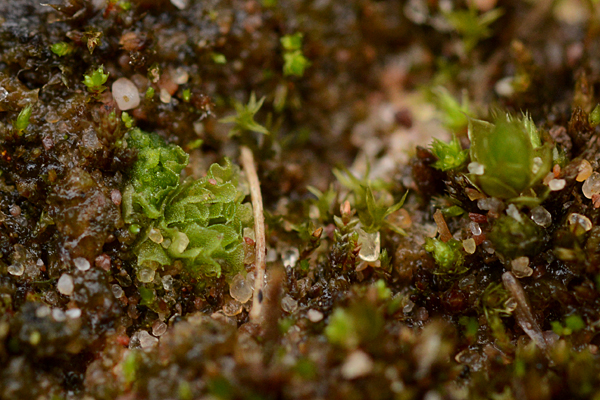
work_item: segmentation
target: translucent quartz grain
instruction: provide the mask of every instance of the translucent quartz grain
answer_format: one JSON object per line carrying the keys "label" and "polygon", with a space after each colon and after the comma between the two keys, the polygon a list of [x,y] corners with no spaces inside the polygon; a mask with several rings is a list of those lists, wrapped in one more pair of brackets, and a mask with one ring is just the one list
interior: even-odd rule
{"label": "translucent quartz grain", "polygon": [[233,279],[230,284],[230,296],[241,303],[246,303],[252,296],[253,288],[243,275],[241,273],[236,275]]}
{"label": "translucent quartz grain", "polygon": [[152,328],[152,334],[157,337],[161,336],[166,332],[168,327],[166,323],[162,321],[158,320],[157,320],[153,323]]}
{"label": "translucent quartz grain", "polygon": [[155,276],[155,272],[152,268],[143,267],[137,271],[137,276],[140,281],[141,282],[145,283],[149,283],[153,281]]}
{"label": "translucent quartz grain", "polygon": [[295,300],[288,294],[289,295],[285,295],[281,301],[281,308],[287,313],[293,313],[298,308],[298,304],[296,300]]}
{"label": "translucent quartz grain", "polygon": [[310,321],[314,323],[318,322],[322,320],[324,316],[322,315],[324,314],[319,311],[314,309],[309,309],[307,312],[307,316]]}
{"label": "translucent quartz grain", "polygon": [[589,218],[584,215],[576,213],[573,213],[569,215],[568,220],[569,224],[572,225],[577,224],[586,232],[592,229],[592,223]]}
{"label": "translucent quartz grain", "polygon": [[164,240],[160,230],[155,228],[152,228],[149,233],[148,236],[149,239],[155,243],[159,244],[163,242],[163,240]]}
{"label": "translucent quartz grain", "polygon": [[111,284],[111,290],[113,294],[117,299],[121,298],[124,294],[124,292],[121,286],[117,284],[113,284],[112,286]]}
{"label": "translucent quartz grain", "polygon": [[162,282],[164,290],[169,291],[173,290],[173,282],[174,280],[172,276],[170,275],[166,275],[162,276]]}
{"label": "translucent quartz grain", "polygon": [[552,217],[549,211],[547,211],[543,206],[537,206],[531,210],[531,219],[538,225],[543,227],[547,227],[551,225],[552,221]]}
{"label": "translucent quartz grain", "polygon": [[576,177],[576,181],[581,182],[585,181],[586,180],[592,175],[593,171],[593,169],[591,165],[588,160],[583,160],[580,164],[578,168],[578,174]]}
{"label": "translucent quartz grain", "polygon": [[600,173],[594,171],[589,178],[585,180],[582,186],[582,192],[586,198],[591,199],[594,194],[600,194]]}
{"label": "translucent quartz grain", "polygon": [[510,204],[507,209],[506,211],[507,215],[508,215],[514,219],[519,222],[522,222],[522,218],[520,213],[516,206],[514,204]]}
{"label": "translucent quartz grain", "polygon": [[68,274],[63,274],[59,279],[57,283],[57,289],[60,293],[64,295],[69,296],[73,293],[74,289],[74,285],[72,277]]}
{"label": "translucent quartz grain", "polygon": [[141,348],[146,349],[151,348],[157,345],[158,341],[159,340],[155,337],[154,337],[147,332],[142,330],[143,331],[139,331],[138,337]]}
{"label": "translucent quartz grain", "polygon": [[361,229],[358,229],[359,235],[358,242],[361,246],[359,253],[360,259],[367,262],[374,262],[379,259],[380,251],[380,233],[378,232],[368,233]]}

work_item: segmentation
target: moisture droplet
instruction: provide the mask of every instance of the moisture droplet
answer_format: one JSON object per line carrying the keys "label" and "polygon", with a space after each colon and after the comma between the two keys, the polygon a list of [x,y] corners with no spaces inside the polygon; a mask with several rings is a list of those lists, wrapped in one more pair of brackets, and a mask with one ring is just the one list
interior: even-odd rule
{"label": "moisture droplet", "polygon": [[531,276],[533,272],[532,268],[529,267],[529,258],[525,256],[519,257],[511,261],[512,272],[518,279]]}
{"label": "moisture droplet", "polygon": [[241,303],[245,303],[252,297],[253,289],[251,285],[247,281],[244,276],[240,273],[235,276],[232,281],[230,285],[230,294],[233,298]]}
{"label": "moisture droplet", "polygon": [[90,269],[90,262],[86,259],[82,257],[78,257],[73,260],[73,262],[76,268],[81,271],[86,271]]}
{"label": "moisture droplet", "polygon": [[552,217],[550,213],[545,208],[541,206],[537,206],[531,210],[531,219],[538,225],[543,227],[547,227],[551,225],[552,221]]}
{"label": "moisture droplet", "polygon": [[481,164],[476,162],[472,162],[468,164],[468,172],[474,175],[483,175],[484,173],[484,165]]}
{"label": "moisture droplet", "polygon": [[561,190],[565,187],[566,183],[567,182],[563,179],[553,179],[549,181],[548,185],[551,191],[557,191]]}
{"label": "moisture droplet", "polygon": [[158,320],[157,320],[153,323],[152,328],[152,334],[157,337],[161,336],[166,332],[168,327],[167,324],[162,321]]}
{"label": "moisture droplet", "polygon": [[474,239],[472,238],[468,238],[470,239],[463,240],[462,245],[463,243],[463,248],[467,254],[474,254],[476,250],[476,243]]}
{"label": "moisture droplet", "polygon": [[10,265],[7,269],[8,273],[15,276],[22,276],[24,272],[25,268],[23,264],[19,262],[20,263],[15,263]]}
{"label": "moisture droplet", "polygon": [[64,295],[69,296],[73,293],[74,289],[74,285],[72,277],[68,274],[63,274],[59,279],[57,283],[57,289],[60,293]]}
{"label": "moisture droplet", "polygon": [[591,165],[588,160],[583,160],[580,164],[578,168],[579,173],[576,177],[576,181],[578,182],[582,182],[586,180],[592,175],[593,169]]}
{"label": "moisture droplet", "polygon": [[575,213],[573,213],[569,215],[568,220],[569,224],[572,225],[578,224],[583,230],[585,232],[591,230],[592,226],[593,226],[591,221],[585,216],[581,214]]}
{"label": "moisture droplet", "polygon": [[121,286],[117,284],[113,284],[111,287],[112,292],[115,297],[115,298],[120,299],[124,294],[124,292]]}
{"label": "moisture droplet", "polygon": [[137,276],[140,281],[141,282],[145,283],[149,283],[153,281],[155,276],[155,272],[152,268],[143,267],[138,270],[137,275]]}
{"label": "moisture droplet", "polygon": [[360,249],[359,256],[363,261],[370,262],[374,262],[378,260],[380,255],[380,233],[378,232],[368,233],[361,229],[359,229],[358,232],[359,234],[358,243],[361,247]]}
{"label": "moisture droplet", "polygon": [[582,188],[583,193],[586,198],[591,199],[594,194],[600,194],[600,173],[594,171],[589,178],[583,183]]}
{"label": "moisture droplet", "polygon": [[163,240],[164,240],[160,230],[156,228],[152,228],[149,233],[148,235],[149,239],[155,243],[159,244],[163,242]]}
{"label": "moisture droplet", "polygon": [[292,298],[288,293],[287,295],[285,295],[281,301],[281,307],[285,312],[290,314],[294,312],[298,308],[298,304],[297,301]]}

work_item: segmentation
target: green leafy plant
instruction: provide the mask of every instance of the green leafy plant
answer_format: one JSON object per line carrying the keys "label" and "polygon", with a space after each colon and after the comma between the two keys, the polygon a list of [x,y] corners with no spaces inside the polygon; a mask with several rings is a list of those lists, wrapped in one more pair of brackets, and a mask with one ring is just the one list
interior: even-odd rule
{"label": "green leafy plant", "polygon": [[459,141],[453,133],[450,143],[446,143],[436,138],[433,139],[433,143],[431,145],[431,152],[439,159],[432,165],[436,168],[445,171],[461,167],[467,160],[468,154],[468,150],[463,150]]}
{"label": "green leafy plant", "polygon": [[231,137],[240,135],[245,131],[250,131],[262,134],[269,134],[269,130],[263,126],[254,121],[254,116],[260,109],[266,97],[264,97],[257,101],[254,92],[250,95],[249,104],[245,105],[239,102],[234,102],[234,107],[236,111],[236,114],[220,119],[219,122],[224,123],[233,123],[234,127],[230,130],[229,135]]}
{"label": "green leafy plant", "polygon": [[[352,205],[356,210],[363,230],[370,233],[379,231],[383,226],[405,236],[405,231],[386,220],[387,216],[399,210],[403,205],[408,192],[402,197],[399,202],[391,204],[384,199],[385,191],[374,192],[371,183],[368,178],[368,170],[363,180],[358,179],[347,170],[334,169],[333,172],[340,183],[351,190],[352,200]],[[375,198],[378,193],[379,199]]]}
{"label": "green leafy plant", "polygon": [[104,85],[108,79],[109,73],[104,73],[104,68],[101,64],[97,69],[93,70],[88,74],[85,74],[83,82],[87,88],[89,92],[96,96],[97,96],[106,90],[106,87],[102,85]]}
{"label": "green leafy plant", "polygon": [[302,46],[303,34],[298,32],[292,35],[286,35],[281,38],[280,41],[284,50],[283,56],[284,60],[284,64],[283,68],[284,76],[289,76],[291,75],[299,77],[303,76],[306,69],[311,65],[310,61],[306,58],[302,52]]}
{"label": "green leafy plant", "polygon": [[542,144],[540,134],[529,116],[524,115],[520,118],[515,118],[508,115],[499,113],[493,123],[470,118],[468,132],[471,143],[470,152],[471,161],[469,178],[488,195],[503,199],[510,199],[518,197],[537,198],[537,193],[531,189],[549,172],[552,164],[552,147],[550,143]]}
{"label": "green leafy plant", "polygon": [[237,190],[239,169],[226,158],[224,166],[213,164],[204,178],[197,180],[190,179],[180,182],[180,173],[188,162],[188,155],[178,146],[166,143],[157,135],[146,133],[136,128],[129,132],[127,142],[129,146],[138,149],[138,160],[129,172],[129,182],[123,193],[123,216],[126,223],[141,227],[134,250],[138,258],[138,267],[156,269],[160,265],[168,265],[179,259],[194,275],[219,276],[222,272],[235,273],[242,269],[244,256],[242,232],[243,227],[251,222],[252,216],[251,210],[243,204],[244,194]]}
{"label": "green leafy plant", "polygon": [[468,97],[467,92],[463,90],[461,102],[457,101],[453,95],[443,86],[438,86],[430,89],[430,100],[440,112],[440,118],[444,126],[454,133],[456,133],[464,131],[468,125],[469,118],[474,116]]}

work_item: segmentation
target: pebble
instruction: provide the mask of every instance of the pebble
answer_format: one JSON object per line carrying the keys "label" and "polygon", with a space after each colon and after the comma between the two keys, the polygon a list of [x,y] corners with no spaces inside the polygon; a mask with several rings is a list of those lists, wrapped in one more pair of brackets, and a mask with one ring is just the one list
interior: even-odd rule
{"label": "pebble", "polygon": [[371,373],[373,369],[374,364],[370,356],[364,352],[360,350],[355,350],[347,357],[344,363],[341,368],[341,373],[344,378],[349,380],[354,379],[365,376]]}
{"label": "pebble", "polygon": [[523,222],[522,217],[519,211],[515,205],[514,204],[510,204],[507,209],[506,211],[507,215],[511,217],[520,223],[522,223]]}
{"label": "pebble", "polygon": [[473,174],[474,175],[483,175],[484,173],[484,165],[481,164],[476,162],[472,162],[467,165],[469,173]]}
{"label": "pebble", "polygon": [[374,262],[378,260],[380,255],[380,235],[379,231],[370,233],[366,232],[360,228],[358,231],[359,235],[358,242],[361,247],[359,253],[359,258],[366,262]]}
{"label": "pebble", "polygon": [[155,243],[159,244],[163,242],[163,240],[164,240],[160,230],[156,228],[152,228],[149,233],[148,236],[149,239]]}
{"label": "pebble", "polygon": [[57,283],[57,290],[62,294],[66,296],[70,296],[73,293],[74,289],[74,285],[72,277],[70,275],[65,273],[59,279]]}
{"label": "pebble", "polygon": [[112,88],[112,93],[113,97],[116,102],[119,109],[123,111],[132,109],[138,107],[140,103],[140,98],[139,94],[138,89],[134,83],[130,80],[126,78],[119,78],[113,83]]}
{"label": "pebble", "polygon": [[115,297],[115,298],[120,299],[124,294],[124,292],[121,286],[117,284],[112,284],[111,287],[112,292]]}
{"label": "pebble", "polygon": [[592,196],[596,194],[600,194],[600,173],[594,171],[585,181],[582,186],[582,191],[585,197],[592,200]]}
{"label": "pebble", "polygon": [[165,291],[169,291],[173,290],[173,284],[174,280],[172,276],[170,275],[165,275],[162,277],[162,281],[163,287]]}
{"label": "pebble", "polygon": [[543,206],[537,206],[531,210],[531,218],[536,224],[545,228],[551,225],[552,221],[552,217],[549,211],[547,211]]}
{"label": "pebble", "polygon": [[24,272],[25,268],[23,264],[19,262],[18,262],[8,266],[7,271],[10,274],[14,276],[22,276]]}
{"label": "pebble", "polygon": [[65,313],[66,317],[72,319],[77,319],[81,317],[82,313],[81,309],[77,308],[71,308],[73,309],[68,309]]}
{"label": "pebble", "polygon": [[565,187],[566,183],[567,182],[563,179],[553,179],[548,182],[548,185],[551,191],[557,191],[561,190]]}
{"label": "pebble", "polygon": [[157,320],[153,323],[152,328],[152,334],[155,336],[159,337],[163,335],[167,330],[168,327],[166,323],[162,321],[158,320]]}
{"label": "pebble", "polygon": [[74,265],[77,269],[81,271],[85,271],[89,270],[91,266],[89,261],[86,259],[82,257],[78,257],[73,260]]}
{"label": "pebble", "polygon": [[472,238],[467,239],[462,241],[463,247],[466,253],[470,254],[474,254],[476,250],[476,243],[474,239]]}
{"label": "pebble", "polygon": [[310,321],[314,323],[316,323],[322,320],[324,316],[323,317],[323,313],[317,310],[313,309],[309,309],[307,312],[307,316]]}

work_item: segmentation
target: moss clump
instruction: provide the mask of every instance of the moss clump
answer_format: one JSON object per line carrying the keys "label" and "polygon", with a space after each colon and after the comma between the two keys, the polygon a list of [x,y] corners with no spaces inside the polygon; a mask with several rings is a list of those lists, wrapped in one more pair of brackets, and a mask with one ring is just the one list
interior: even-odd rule
{"label": "moss clump", "polygon": [[226,158],[224,167],[214,163],[204,178],[197,180],[189,179],[181,183],[179,175],[188,162],[188,156],[179,146],[167,144],[158,136],[135,129],[130,132],[127,144],[139,150],[138,159],[129,172],[129,181],[123,195],[123,214],[125,222],[136,228],[141,227],[134,250],[138,260],[138,266],[155,269],[160,265],[168,265],[178,258],[195,274],[219,276],[223,268],[228,272],[239,271],[243,265],[242,227],[251,221],[251,211],[241,203],[245,195],[238,190],[238,169]]}

